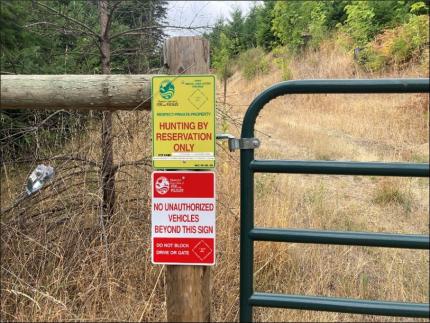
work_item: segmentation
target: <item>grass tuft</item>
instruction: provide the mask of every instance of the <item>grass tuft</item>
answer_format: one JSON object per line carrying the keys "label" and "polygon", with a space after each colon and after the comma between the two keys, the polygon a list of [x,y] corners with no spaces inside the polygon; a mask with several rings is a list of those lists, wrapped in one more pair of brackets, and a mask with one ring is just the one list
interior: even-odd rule
{"label": "grass tuft", "polygon": [[399,186],[397,182],[387,180],[383,180],[377,187],[374,193],[375,194],[374,198],[374,202],[380,205],[385,206],[392,204],[396,204],[402,206],[406,212],[410,212],[412,208],[413,204],[413,199],[411,193],[407,191],[403,188]]}

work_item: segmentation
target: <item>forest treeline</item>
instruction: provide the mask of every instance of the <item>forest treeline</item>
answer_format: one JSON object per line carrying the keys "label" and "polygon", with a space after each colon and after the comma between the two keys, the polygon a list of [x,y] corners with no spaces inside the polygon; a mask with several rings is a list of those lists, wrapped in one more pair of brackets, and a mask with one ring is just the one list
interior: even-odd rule
{"label": "forest treeline", "polygon": [[[29,1],[2,0],[0,14],[0,74],[102,74],[100,40],[100,15],[99,0],[33,0]],[[161,0],[129,0],[125,1],[108,1],[108,11],[114,13],[109,19],[110,41],[110,73],[115,74],[144,74],[162,66],[161,44],[166,36],[164,26],[166,25],[167,1]],[[2,160],[13,160],[19,158],[39,157],[45,155],[42,147],[61,148],[65,141],[76,133],[82,130],[88,115],[83,113],[67,111],[61,111],[9,110],[0,110],[0,144]],[[102,114],[93,112],[91,118],[98,117]]]}
{"label": "forest treeline", "polygon": [[[0,15],[1,59],[0,63],[2,74],[101,74],[99,48],[94,40],[93,33],[99,34],[100,30],[98,0],[19,1],[11,0],[2,0]],[[112,34],[118,34],[122,31],[146,27],[146,30],[127,35],[114,37],[111,43],[111,73],[116,74],[135,74],[148,72],[151,68],[160,66],[160,45],[165,37],[165,33],[162,27],[165,21],[167,10],[167,1],[155,0],[128,0],[120,2],[111,21],[111,28]],[[117,1],[111,1],[112,7]]]}
{"label": "forest treeline", "polygon": [[[334,37],[367,70],[378,71],[390,66],[403,64],[413,60],[428,61],[428,24],[429,0],[371,0],[365,1],[332,0],[328,1],[269,1],[257,2],[245,16],[238,8],[231,13],[230,18],[217,21],[209,33],[204,34],[210,41],[212,66],[221,80],[226,81],[238,66],[246,79],[252,79],[257,73],[269,71],[270,63],[267,58],[267,53],[272,52],[281,63],[284,79],[292,78],[287,64],[291,58],[307,49],[317,49],[323,40]],[[0,74],[102,74],[99,36],[100,32],[99,0],[31,0],[26,1],[2,0],[0,14]],[[128,0],[124,1],[109,1],[109,10],[116,10],[110,21],[110,73],[115,74],[128,74],[151,73],[162,65],[161,45],[165,37],[167,6],[167,0]],[[34,156],[43,155],[39,147],[46,145],[61,147],[65,141],[84,125],[85,114],[62,111],[57,113],[26,110],[0,110],[0,146],[3,160],[11,160],[30,153]],[[101,115],[95,112],[92,117]]]}
{"label": "forest treeline", "polygon": [[[356,56],[357,61],[369,70],[376,71],[393,64],[402,64],[420,56],[421,52],[428,46],[428,23],[429,1],[411,0],[372,0],[366,1],[333,0],[329,1],[265,1],[252,7],[246,17],[239,8],[233,11],[229,20],[218,20],[211,33],[205,35],[211,41],[212,55],[212,65],[224,80],[232,74],[232,65],[239,65],[247,78],[251,78],[260,70],[267,68],[264,56],[265,52],[273,51],[290,57],[310,48],[317,48],[322,41],[334,35],[343,42],[343,46]],[[288,78],[287,72],[284,78]]]}

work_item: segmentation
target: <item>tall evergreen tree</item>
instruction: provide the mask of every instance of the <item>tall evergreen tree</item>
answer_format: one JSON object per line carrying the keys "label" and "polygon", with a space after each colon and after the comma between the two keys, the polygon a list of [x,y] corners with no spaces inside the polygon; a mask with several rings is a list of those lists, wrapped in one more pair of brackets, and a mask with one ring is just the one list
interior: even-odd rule
{"label": "tall evergreen tree", "polygon": [[[13,46],[18,36],[24,39],[27,32],[37,37],[30,43],[33,54],[28,60],[39,62],[39,54],[44,59],[36,66],[29,67],[22,65],[28,73],[40,74],[53,73],[57,74],[70,73],[96,73],[109,74],[113,71],[122,73],[148,71],[157,48],[164,36],[162,26],[166,13],[166,2],[159,0],[136,0],[128,1],[90,0],[86,1],[66,0],[56,2],[35,0],[19,2],[4,1],[4,7],[8,10],[0,16],[14,32],[13,38],[2,40],[2,47],[7,49],[8,59],[4,69],[11,69],[13,73],[22,71],[17,69],[13,53],[19,54],[25,52],[27,44]],[[115,173],[117,169],[113,163],[112,134],[112,112],[103,112],[102,125],[102,163],[103,219],[110,219],[114,213],[115,195]],[[1,111],[0,120],[10,120],[10,117]],[[127,51],[132,51],[132,58],[127,55]],[[20,23],[13,23],[14,18]],[[33,42],[38,39],[43,39],[39,42]],[[146,51],[138,50],[146,47]]]}
{"label": "tall evergreen tree", "polygon": [[257,26],[257,6],[253,6],[244,20],[243,27],[243,46],[247,49],[252,48],[257,46],[256,32]]}
{"label": "tall evergreen tree", "polygon": [[266,49],[267,50],[271,49],[276,42],[277,38],[274,34],[271,29],[272,25],[272,13],[275,3],[274,1],[264,1],[264,5],[257,6],[256,11],[256,20],[257,24],[255,33],[256,35],[256,39],[257,45]]}
{"label": "tall evergreen tree", "polygon": [[231,40],[232,44],[231,47],[233,57],[234,56],[238,55],[241,51],[245,49],[244,40],[244,18],[242,12],[238,7],[231,13],[231,18],[228,23],[225,30],[227,37]]}

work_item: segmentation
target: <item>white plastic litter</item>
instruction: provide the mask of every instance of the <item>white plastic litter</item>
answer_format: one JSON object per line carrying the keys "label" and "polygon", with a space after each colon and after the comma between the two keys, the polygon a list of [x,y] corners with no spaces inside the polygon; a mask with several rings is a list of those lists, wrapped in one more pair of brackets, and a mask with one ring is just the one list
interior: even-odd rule
{"label": "white plastic litter", "polygon": [[53,167],[41,164],[36,167],[30,175],[27,181],[26,188],[27,195],[30,195],[40,190],[54,175],[54,171]]}

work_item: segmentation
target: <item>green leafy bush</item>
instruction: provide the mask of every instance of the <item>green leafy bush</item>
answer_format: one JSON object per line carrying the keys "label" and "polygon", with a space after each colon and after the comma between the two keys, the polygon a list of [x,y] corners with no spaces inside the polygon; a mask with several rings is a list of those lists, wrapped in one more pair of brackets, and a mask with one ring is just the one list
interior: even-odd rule
{"label": "green leafy bush", "polygon": [[282,78],[284,81],[293,79],[293,74],[290,68],[290,64],[291,58],[289,57],[289,53],[287,48],[285,47],[277,47],[272,50],[272,53],[274,57],[274,62],[281,71],[282,73]]}
{"label": "green leafy bush", "polygon": [[364,66],[368,71],[370,71],[374,72],[379,71],[386,67],[387,63],[386,57],[382,54],[369,45],[365,46],[362,50],[361,49],[358,55],[358,62]]}
{"label": "green leafy bush", "polygon": [[230,77],[231,77],[233,73],[232,66],[231,53],[231,49],[232,45],[230,40],[224,33],[220,33],[220,48],[213,55],[213,66],[216,70],[218,77],[224,82]]}
{"label": "green leafy bush", "polygon": [[418,16],[411,16],[410,20],[405,24],[397,28],[398,32],[389,45],[389,56],[392,62],[397,64],[406,62],[415,57],[419,56],[420,52],[428,45],[429,39],[429,19],[427,15],[422,15]]}
{"label": "green leafy bush", "polygon": [[320,1],[281,1],[276,3],[272,13],[273,17],[272,22],[272,30],[274,35],[279,38],[281,45],[286,46],[292,51],[296,52],[308,45],[312,47],[317,47],[326,34],[326,10],[325,3]]}
{"label": "green leafy bush", "polygon": [[429,19],[427,15],[421,15],[419,16],[411,15],[408,21],[402,25],[392,29],[388,29],[374,38],[374,40],[366,45],[360,52],[359,57],[359,62],[363,64],[366,68],[372,71],[378,71],[387,66],[404,64],[414,59],[418,60],[422,55],[423,52],[427,47],[429,40]]}
{"label": "green leafy bush", "polygon": [[252,48],[240,54],[238,61],[238,65],[245,79],[250,80],[254,78],[255,76],[260,75],[267,74],[269,70],[269,61],[265,55],[265,53],[263,49],[259,47],[255,47],[257,48]]}
{"label": "green leafy bush", "polygon": [[374,23],[373,19],[375,15],[372,7],[370,7],[368,1],[358,1],[345,6],[347,17],[344,27],[347,32],[354,40],[357,46],[364,46],[369,40],[374,31]]}

